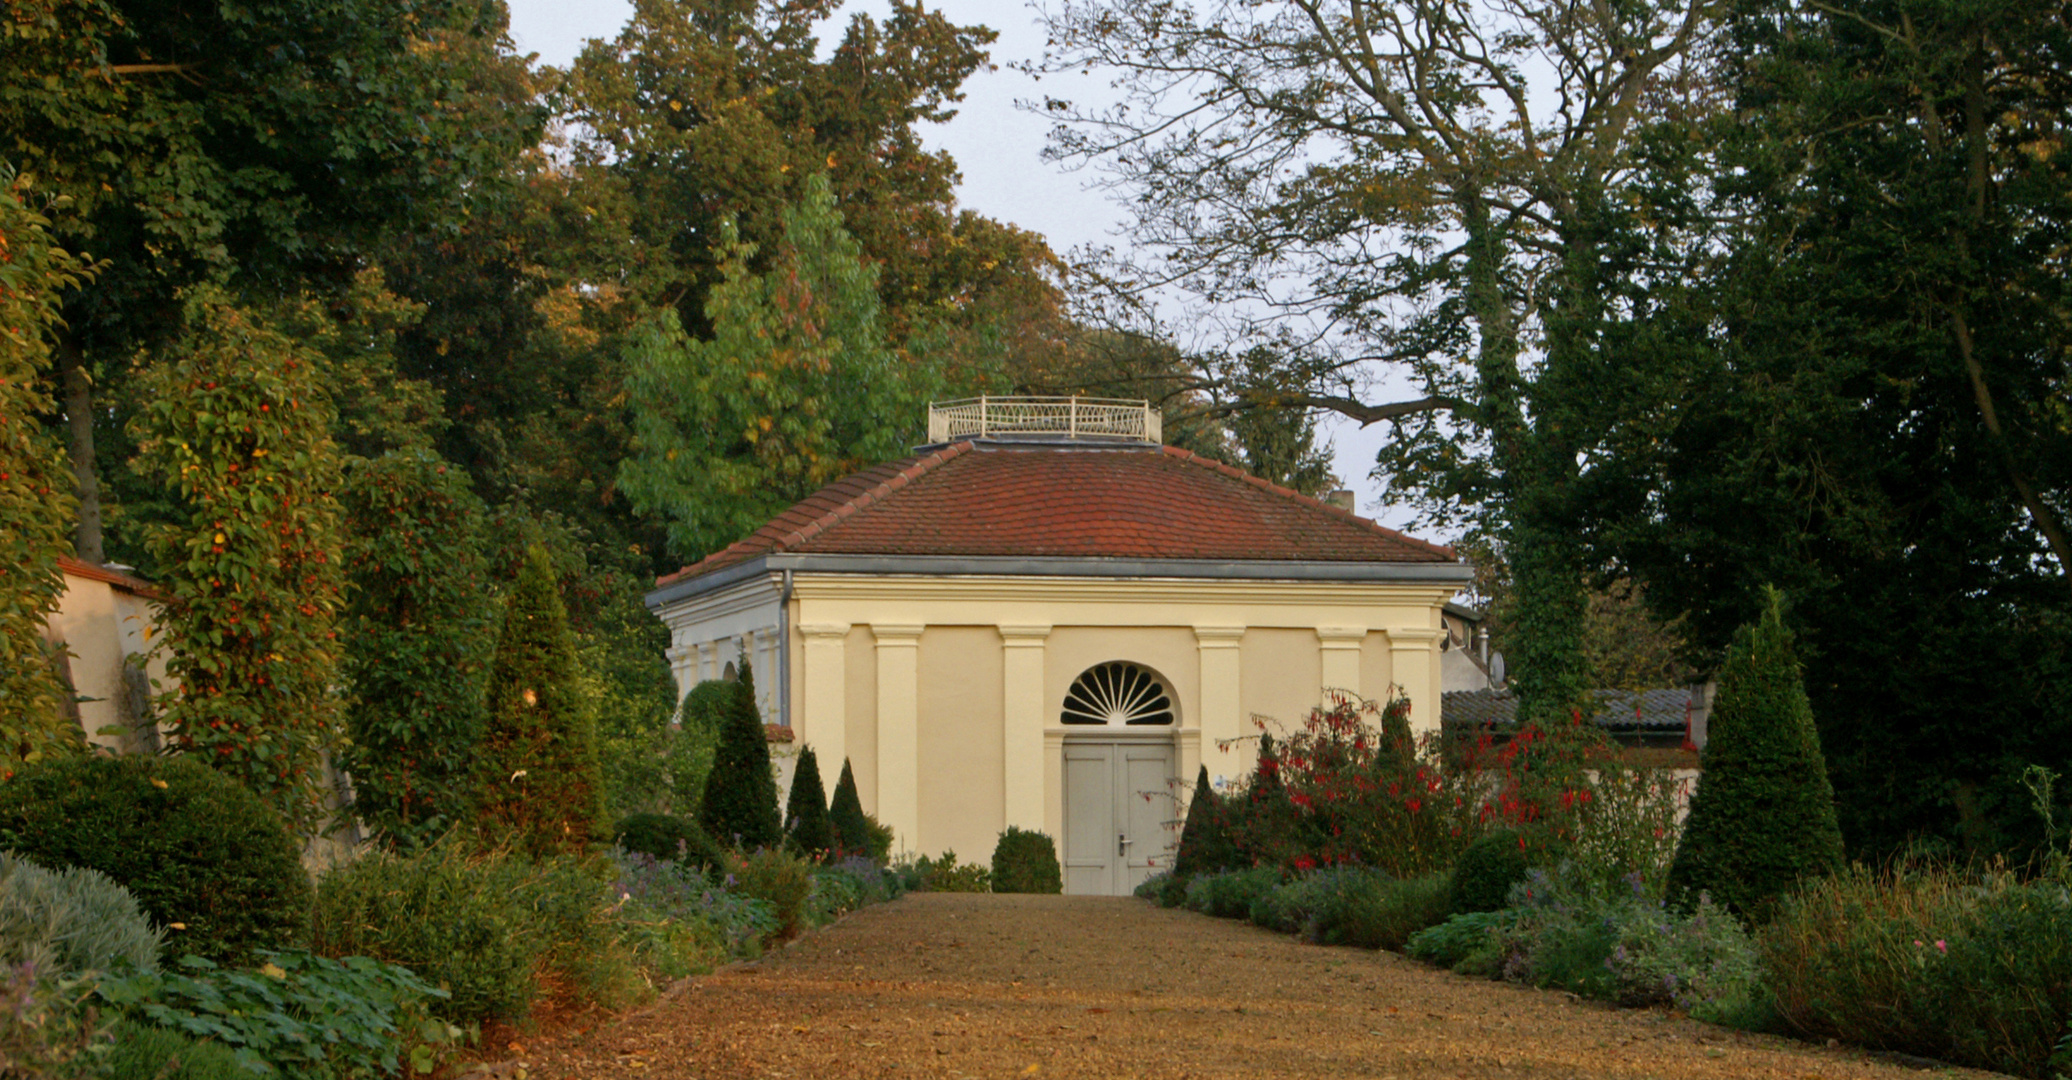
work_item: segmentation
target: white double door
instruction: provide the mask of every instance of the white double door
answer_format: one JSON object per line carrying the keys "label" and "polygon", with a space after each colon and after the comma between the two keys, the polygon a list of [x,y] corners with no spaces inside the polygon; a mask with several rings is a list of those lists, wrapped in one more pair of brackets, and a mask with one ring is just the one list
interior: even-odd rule
{"label": "white double door", "polygon": [[1069,895],[1126,895],[1156,870],[1170,866],[1174,804],[1172,788],[1174,749],[1169,741],[1074,741],[1064,744],[1064,887]]}

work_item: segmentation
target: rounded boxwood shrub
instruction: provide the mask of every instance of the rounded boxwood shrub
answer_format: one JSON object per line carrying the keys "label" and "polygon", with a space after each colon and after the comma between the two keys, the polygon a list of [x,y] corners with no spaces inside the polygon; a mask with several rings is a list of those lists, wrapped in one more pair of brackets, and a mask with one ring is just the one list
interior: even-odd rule
{"label": "rounded boxwood shrub", "polygon": [[990,885],[995,893],[1061,894],[1062,890],[1062,875],[1053,840],[1046,834],[1010,826],[999,837],[992,858]]}
{"label": "rounded boxwood shrub", "polygon": [[1456,862],[1449,888],[1451,911],[1455,914],[1501,910],[1506,907],[1511,886],[1526,879],[1527,873],[1537,862],[1530,851],[1531,841],[1521,830],[1500,827],[1484,834],[1469,845]]}
{"label": "rounded boxwood shrub", "polygon": [[696,823],[687,819],[664,814],[642,813],[628,816],[620,821],[614,832],[616,843],[627,851],[644,853],[659,861],[678,862],[688,866],[719,867],[723,865],[722,851]]}
{"label": "rounded boxwood shrub", "polygon": [[142,971],[155,970],[162,942],[132,895],[101,872],[83,868],[49,871],[8,851],[0,850],[0,965],[33,965],[37,970],[70,973],[110,970],[120,964]]}
{"label": "rounded boxwood shrub", "polygon": [[13,779],[0,784],[0,845],[47,868],[82,867],[100,871],[130,892],[152,922],[166,928],[165,955],[192,953],[226,965],[242,965],[253,950],[299,944],[306,927],[312,889],[296,845],[279,813],[238,783],[189,757],[87,756],[20,766]]}

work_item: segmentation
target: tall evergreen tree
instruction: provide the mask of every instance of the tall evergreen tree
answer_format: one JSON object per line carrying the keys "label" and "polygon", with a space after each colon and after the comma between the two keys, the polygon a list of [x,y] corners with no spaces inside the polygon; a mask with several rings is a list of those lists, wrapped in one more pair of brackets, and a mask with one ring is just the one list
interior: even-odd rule
{"label": "tall evergreen tree", "polygon": [[602,827],[601,780],[594,739],[594,721],[576,684],[574,641],[546,548],[531,544],[508,601],[490,680],[486,732],[482,750],[479,822],[492,839],[507,839],[534,853],[578,850],[600,834]]}
{"label": "tall evergreen tree", "polygon": [[1770,588],[1761,620],[1738,631],[1722,673],[1702,764],[1702,775],[1668,879],[1668,893],[1674,903],[1691,904],[1701,890],[1742,915],[1761,918],[1774,900],[1806,877],[1831,873],[1843,864],[1843,850],[1831,786],[1789,631],[1784,627],[1782,594]]}
{"label": "tall evergreen tree", "polygon": [[1228,828],[1227,809],[1223,799],[1213,790],[1205,765],[1200,768],[1196,787],[1188,807],[1173,865],[1173,874],[1178,877],[1236,867],[1242,864],[1238,847]]}
{"label": "tall evergreen tree", "polygon": [[802,853],[815,857],[822,857],[834,850],[835,846],[825,789],[819,775],[816,755],[810,746],[802,749],[797,761],[786,810],[784,830],[792,845]]}
{"label": "tall evergreen tree", "polygon": [[757,706],[751,666],[743,658],[732,700],[703,796],[699,824],[716,841],[745,851],[776,846],[783,841],[783,832],[767,739]]}
{"label": "tall evergreen tree", "polygon": [[463,471],[427,451],[410,449],[351,464],[342,497],[352,537],[346,559],[351,598],[346,613],[343,672],[351,693],[346,712],[355,814],[387,843],[410,847],[429,841],[466,817],[483,728],[484,676],[496,629],[482,544],[483,510]]}
{"label": "tall evergreen tree", "polygon": [[845,758],[830,809],[830,819],[835,843],[838,850],[847,855],[869,855],[871,849],[869,823],[860,803],[860,798],[850,762]]}

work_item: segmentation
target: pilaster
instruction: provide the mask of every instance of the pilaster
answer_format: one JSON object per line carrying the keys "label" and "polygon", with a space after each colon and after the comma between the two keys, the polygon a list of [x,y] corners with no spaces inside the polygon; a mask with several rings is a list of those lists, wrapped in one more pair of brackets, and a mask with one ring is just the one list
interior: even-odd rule
{"label": "pilaster", "polygon": [[1410,723],[1414,733],[1437,732],[1440,726],[1440,701],[1438,695],[1437,652],[1434,647],[1441,631],[1431,627],[1393,627],[1386,631],[1391,651],[1391,678],[1410,701]]}
{"label": "pilaster", "polygon": [[1002,625],[998,627],[1003,649],[1003,770],[1004,824],[1032,830],[1045,829],[1048,818],[1047,799],[1058,797],[1046,787],[1044,759],[1046,641],[1052,628],[1048,625]]}
{"label": "pilaster", "polygon": [[918,827],[918,640],[925,628],[920,624],[875,623],[870,624],[875,640],[877,699],[877,819],[895,830],[894,850],[921,853]]}
{"label": "pilaster", "polygon": [[1367,633],[1365,626],[1318,626],[1316,632],[1319,640],[1321,685],[1323,690],[1340,690],[1363,697],[1370,696],[1361,685],[1361,652]]}
{"label": "pilaster", "polygon": [[1211,774],[1235,778],[1248,772],[1238,741],[1244,734],[1241,698],[1241,646],[1245,626],[1195,626],[1200,676],[1197,725],[1199,733],[1193,761],[1184,760],[1187,756],[1183,747],[1179,778],[1184,785],[1193,784],[1199,766],[1206,763]]}
{"label": "pilaster", "polygon": [[795,735],[801,746],[813,746],[825,790],[831,797],[847,756],[846,681],[846,640],[851,626],[846,623],[800,623],[799,630],[804,639],[801,706],[794,721],[800,725]]}

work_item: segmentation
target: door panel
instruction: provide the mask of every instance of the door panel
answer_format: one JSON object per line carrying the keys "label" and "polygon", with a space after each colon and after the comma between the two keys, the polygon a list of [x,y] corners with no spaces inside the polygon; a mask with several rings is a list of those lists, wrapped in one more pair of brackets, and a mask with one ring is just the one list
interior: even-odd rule
{"label": "door panel", "polygon": [[1113,891],[1112,856],[1116,831],[1114,815],[1114,746],[1066,745],[1064,768],[1065,806],[1064,878],[1065,893],[1077,895],[1106,895]]}
{"label": "door panel", "polygon": [[1065,797],[1063,860],[1066,893],[1077,895],[1126,895],[1154,871],[1169,866],[1173,836],[1168,824],[1174,815],[1170,786],[1174,748],[1167,745],[1140,743],[1075,743],[1065,745],[1064,777]]}
{"label": "door panel", "polygon": [[1175,815],[1170,783],[1173,749],[1169,746],[1138,745],[1122,747],[1122,793],[1125,804],[1117,815],[1127,832],[1126,856],[1122,862],[1122,878],[1115,892],[1127,895],[1160,866],[1169,865],[1167,845],[1170,835],[1167,824]]}

